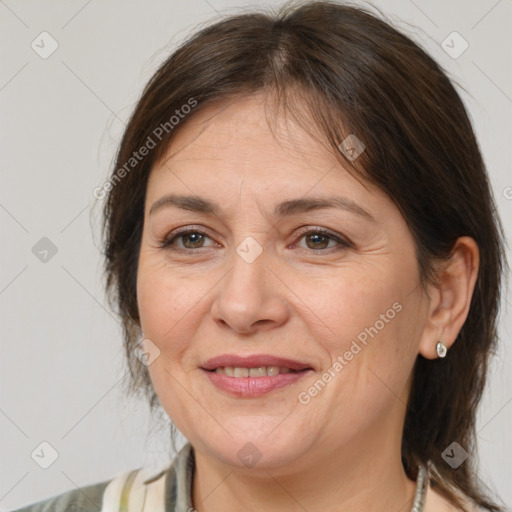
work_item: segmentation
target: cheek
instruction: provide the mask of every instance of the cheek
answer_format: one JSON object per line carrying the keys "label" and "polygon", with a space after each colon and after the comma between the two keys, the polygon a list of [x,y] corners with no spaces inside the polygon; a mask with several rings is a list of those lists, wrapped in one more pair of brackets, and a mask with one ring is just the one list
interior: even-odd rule
{"label": "cheek", "polygon": [[160,351],[159,356],[147,367],[155,391],[163,408],[178,428],[186,428],[181,423],[182,419],[187,417],[186,411],[189,404],[190,396],[182,391],[185,375],[193,366],[192,361],[187,361],[187,350],[195,329],[194,320],[197,316],[197,309],[202,305],[197,296],[200,292],[189,281],[178,277],[163,264],[142,256],[139,262],[137,281],[137,296],[141,323],[145,338],[149,338]]}
{"label": "cheek", "polygon": [[368,269],[364,272],[349,271],[317,280],[313,284],[305,277],[300,288],[297,279],[295,289],[298,297],[304,297],[304,302],[310,310],[309,316],[311,321],[319,324],[318,334],[322,337],[326,347],[333,356],[348,350],[352,341],[357,340],[363,343],[374,338],[384,338],[384,334],[396,328],[400,319],[404,294],[400,279],[395,279],[392,272],[381,267],[378,272],[372,273]]}
{"label": "cheek", "polygon": [[[332,387],[344,391],[335,399],[343,403],[356,397],[374,408],[385,395],[390,395],[389,389],[399,393],[407,381],[417,354],[415,339],[420,321],[416,315],[418,295],[412,292],[417,278],[414,265],[390,265],[372,270],[368,268],[345,273],[343,279],[328,279],[310,291],[308,303],[322,321],[317,331],[318,339],[329,356],[332,366],[338,360],[337,374],[344,377],[335,379],[337,383]],[[306,293],[307,283],[304,283],[301,293]],[[320,322],[311,315],[311,322]]]}
{"label": "cheek", "polygon": [[148,328],[165,321],[168,329],[172,326],[172,322],[179,318],[192,306],[196,288],[186,277],[169,266],[166,262],[165,254],[143,246],[139,260],[137,276],[137,298],[143,324],[145,320],[150,324]]}
{"label": "cheek", "polygon": [[355,281],[352,288],[340,287],[335,290],[338,299],[336,304],[325,302],[326,312],[325,321],[336,334],[323,338],[321,342],[331,361],[330,369],[324,369],[325,374],[329,371],[335,375],[331,383],[319,394],[318,403],[325,399],[329,406],[329,423],[365,426],[370,424],[387,411],[402,407],[407,402],[408,382],[417,353],[408,335],[411,329],[403,293],[399,286],[359,287]]}
{"label": "cheek", "polygon": [[185,339],[187,334],[184,329],[188,322],[193,317],[194,309],[199,302],[200,291],[188,280],[182,279],[168,269],[161,261],[154,263],[150,256],[141,255],[137,278],[137,297],[142,329],[145,336],[153,341],[162,352],[179,350],[182,343],[179,339]]}

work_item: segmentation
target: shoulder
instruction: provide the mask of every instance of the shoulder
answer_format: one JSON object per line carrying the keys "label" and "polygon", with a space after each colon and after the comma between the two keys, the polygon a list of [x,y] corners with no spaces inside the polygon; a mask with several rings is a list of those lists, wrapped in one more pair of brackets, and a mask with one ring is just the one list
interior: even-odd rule
{"label": "shoulder", "polygon": [[112,479],[69,491],[54,497],[37,502],[11,512],[96,512],[120,510],[129,502],[133,510],[163,510],[188,509],[191,502],[191,485],[194,462],[192,446],[188,442],[179,452],[172,462],[154,466],[147,466],[117,474]]}
{"label": "shoulder", "polygon": [[43,500],[24,507],[12,512],[97,512],[101,511],[104,492],[111,480],[109,480],[66,492],[54,497]]}
{"label": "shoulder", "polygon": [[165,491],[164,487],[165,479],[168,470],[154,467],[144,467],[117,474],[114,478],[87,486],[75,489],[29,505],[11,512],[100,512],[106,510],[118,510],[120,504],[125,502],[129,499],[132,504],[139,504],[149,497],[151,502],[158,503],[162,502]]}

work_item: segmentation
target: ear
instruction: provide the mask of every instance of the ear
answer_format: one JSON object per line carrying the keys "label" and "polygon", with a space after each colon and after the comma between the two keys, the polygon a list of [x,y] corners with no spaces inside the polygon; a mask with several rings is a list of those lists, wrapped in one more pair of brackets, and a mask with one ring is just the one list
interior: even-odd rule
{"label": "ear", "polygon": [[448,259],[443,262],[437,272],[437,282],[428,286],[430,297],[426,321],[419,347],[419,352],[424,358],[433,359],[438,357],[436,350],[437,341],[441,341],[449,349],[454,343],[468,315],[472,296],[477,278],[479,265],[479,247],[473,238],[465,236],[457,239]]}

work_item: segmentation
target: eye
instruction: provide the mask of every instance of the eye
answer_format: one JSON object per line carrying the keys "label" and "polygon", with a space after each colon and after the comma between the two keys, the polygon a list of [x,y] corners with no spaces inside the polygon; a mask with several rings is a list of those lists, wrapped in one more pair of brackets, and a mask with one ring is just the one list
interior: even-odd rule
{"label": "eye", "polygon": [[306,248],[317,252],[338,247],[339,248],[348,248],[353,246],[350,243],[339,236],[325,229],[311,229],[302,233],[299,239],[300,240],[304,239],[306,244]]}
{"label": "eye", "polygon": [[[217,245],[206,233],[197,229],[186,228],[176,232],[172,233],[160,242],[161,247],[169,250],[184,251],[190,252],[196,250],[211,247]],[[321,252],[330,249],[336,249],[353,247],[351,243],[332,232],[324,229],[310,229],[301,233],[299,240],[304,240],[306,245],[305,247],[296,243],[295,245],[316,252]]]}
{"label": "eye", "polygon": [[204,244],[207,239],[213,241],[206,233],[195,229],[186,229],[172,234],[162,241],[161,246],[168,249],[175,250],[189,250],[200,249],[204,247],[210,247]]}

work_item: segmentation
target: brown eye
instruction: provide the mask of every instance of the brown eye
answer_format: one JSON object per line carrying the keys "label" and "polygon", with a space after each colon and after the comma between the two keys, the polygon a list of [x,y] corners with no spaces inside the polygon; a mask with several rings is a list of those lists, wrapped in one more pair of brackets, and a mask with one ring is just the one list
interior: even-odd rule
{"label": "brown eye", "polygon": [[305,236],[306,241],[306,245],[311,249],[324,249],[328,246],[330,239],[326,236],[322,234],[314,233],[313,234],[309,234]]}
{"label": "brown eye", "polygon": [[204,242],[204,235],[200,233],[196,232],[191,232],[191,233],[179,236],[182,240],[183,246],[186,248],[199,248],[203,246]]}
{"label": "brown eye", "polygon": [[310,230],[302,234],[298,240],[305,240],[305,246],[300,246],[303,248],[318,252],[328,249],[340,249],[352,247],[351,244],[335,234],[325,230],[317,229],[315,230]]}
{"label": "brown eye", "polygon": [[[215,244],[211,238],[201,231],[189,229],[169,235],[166,239],[161,242],[161,247],[170,250],[191,250],[211,247]],[[212,241],[208,245],[207,241]]]}

